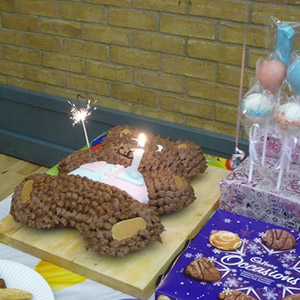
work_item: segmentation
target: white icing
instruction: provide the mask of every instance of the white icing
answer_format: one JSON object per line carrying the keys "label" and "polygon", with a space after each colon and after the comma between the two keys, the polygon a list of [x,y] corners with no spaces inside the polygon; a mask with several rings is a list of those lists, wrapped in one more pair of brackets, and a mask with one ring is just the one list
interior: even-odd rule
{"label": "white icing", "polygon": [[[289,122],[300,122],[300,106],[298,103],[290,102],[282,105],[281,105],[279,109],[281,114],[281,117]],[[283,112],[283,116],[282,114]]]}
{"label": "white icing", "polygon": [[243,106],[243,111],[246,115],[258,117],[267,117],[271,112],[273,106],[272,102],[270,98],[260,93],[253,93],[248,96],[244,99]]}
{"label": "white icing", "polygon": [[147,188],[145,184],[143,176],[136,178],[131,178],[128,181],[128,173],[125,167],[120,165],[115,165],[104,162],[96,162],[83,165],[79,168],[72,171],[67,175],[77,175],[84,176],[94,181],[102,182],[109,185],[114,186],[126,192],[133,198],[137,200],[142,203],[148,203],[149,200]]}
{"label": "white icing", "polygon": [[157,145],[157,149],[156,152],[162,152],[163,148],[163,146],[161,145]]}

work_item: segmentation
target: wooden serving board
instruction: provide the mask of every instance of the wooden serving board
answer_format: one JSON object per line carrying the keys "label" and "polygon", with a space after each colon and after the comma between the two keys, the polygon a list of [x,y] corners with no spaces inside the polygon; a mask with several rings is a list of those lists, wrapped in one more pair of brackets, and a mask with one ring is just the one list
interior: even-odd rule
{"label": "wooden serving board", "polygon": [[106,257],[92,250],[87,251],[83,240],[76,230],[70,229],[47,229],[39,230],[30,228],[14,221],[10,215],[0,222],[0,242],[6,244],[86,277],[141,299],[148,299],[154,290],[158,277],[165,272],[176,257],[184,247],[186,240],[193,238],[203,226],[212,213],[218,206],[219,190],[219,182],[228,175],[229,171],[219,168],[209,166],[206,172],[196,177],[192,182],[197,198],[195,202],[181,211],[162,217],[162,222],[166,229],[161,236],[163,243],[156,242],[144,249],[128,255],[124,258]]}

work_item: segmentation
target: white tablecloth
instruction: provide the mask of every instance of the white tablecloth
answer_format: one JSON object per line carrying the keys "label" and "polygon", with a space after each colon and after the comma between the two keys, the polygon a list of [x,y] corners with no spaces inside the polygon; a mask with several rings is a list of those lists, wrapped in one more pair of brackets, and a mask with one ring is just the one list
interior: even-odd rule
{"label": "white tablecloth", "polygon": [[[121,292],[91,280],[87,279],[79,283],[75,283],[65,284],[66,287],[57,290],[52,283],[51,279],[48,282],[53,291],[56,300],[124,300],[136,299],[134,297],[121,293]],[[0,259],[4,259],[13,261],[21,263],[33,269],[40,263],[40,259],[0,243]],[[4,200],[0,202],[0,220],[7,216],[9,213],[10,207],[11,197],[9,197]],[[149,300],[154,300],[154,295],[152,295]],[[60,268],[58,268],[58,272],[60,272]],[[47,280],[47,276],[43,277]],[[62,268],[61,271],[63,273],[64,271]],[[61,274],[62,278],[65,275]]]}

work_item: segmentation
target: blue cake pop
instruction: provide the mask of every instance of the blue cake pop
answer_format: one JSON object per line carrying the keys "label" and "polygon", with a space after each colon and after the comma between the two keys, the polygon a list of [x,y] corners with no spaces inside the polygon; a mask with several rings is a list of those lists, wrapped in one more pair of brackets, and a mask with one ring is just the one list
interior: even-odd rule
{"label": "blue cake pop", "polygon": [[287,68],[289,62],[294,39],[295,31],[289,24],[283,23],[285,24],[280,25],[277,30],[275,48],[275,60],[281,61]]}
{"label": "blue cake pop", "polygon": [[293,62],[288,69],[287,74],[287,79],[290,84],[294,89],[299,96],[300,94],[300,60],[297,60]]}

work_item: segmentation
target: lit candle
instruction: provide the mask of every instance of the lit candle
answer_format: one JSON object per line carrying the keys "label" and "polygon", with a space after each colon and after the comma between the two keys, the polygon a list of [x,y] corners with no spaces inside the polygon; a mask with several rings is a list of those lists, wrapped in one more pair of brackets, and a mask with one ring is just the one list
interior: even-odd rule
{"label": "lit candle", "polygon": [[142,176],[138,170],[138,169],[144,153],[144,149],[143,148],[145,144],[146,138],[144,134],[142,133],[141,133],[138,138],[138,144],[141,148],[134,149],[133,154],[133,158],[131,166],[127,168],[128,173],[129,173],[132,178],[137,178],[141,176]]}

